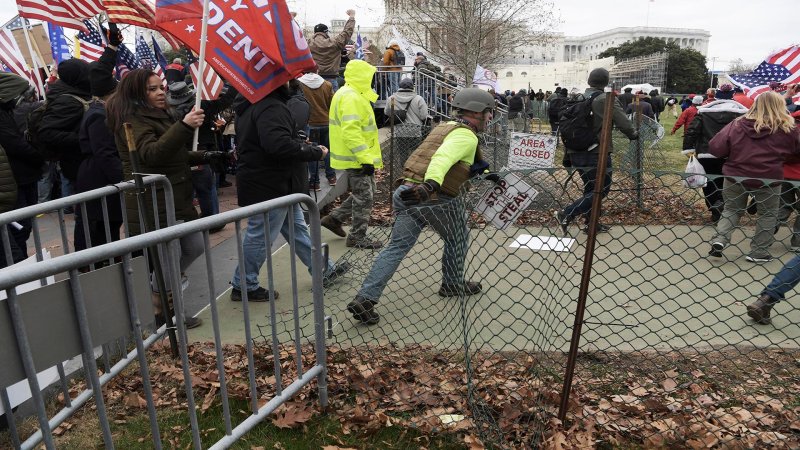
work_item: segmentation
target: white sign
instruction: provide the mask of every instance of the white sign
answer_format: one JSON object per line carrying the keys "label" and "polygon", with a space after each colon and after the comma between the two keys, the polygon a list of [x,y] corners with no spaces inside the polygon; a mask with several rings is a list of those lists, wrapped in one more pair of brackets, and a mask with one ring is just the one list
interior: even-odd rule
{"label": "white sign", "polygon": [[554,162],[557,143],[556,137],[546,133],[512,133],[509,151],[508,163],[509,169],[515,170],[536,169],[550,168],[554,167]]}
{"label": "white sign", "polygon": [[483,195],[478,204],[477,208],[487,220],[497,228],[502,230],[513,224],[518,217],[531,203],[538,194],[536,190],[526,183],[517,175],[513,173],[508,173]]}
{"label": "white sign", "polygon": [[525,248],[536,251],[540,251],[544,250],[549,251],[568,252],[575,241],[575,239],[569,238],[560,238],[553,236],[535,236],[524,234],[516,238],[514,242],[510,244],[510,248]]}

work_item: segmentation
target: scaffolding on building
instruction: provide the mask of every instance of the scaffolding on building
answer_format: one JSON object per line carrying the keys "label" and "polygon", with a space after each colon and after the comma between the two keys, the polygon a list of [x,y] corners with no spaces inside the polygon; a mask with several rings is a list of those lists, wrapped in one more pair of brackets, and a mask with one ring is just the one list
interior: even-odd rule
{"label": "scaffolding on building", "polygon": [[642,84],[647,83],[659,89],[663,92],[666,87],[666,82],[668,62],[668,52],[660,52],[644,56],[621,60],[615,63],[610,70],[610,79],[616,89],[631,84]]}

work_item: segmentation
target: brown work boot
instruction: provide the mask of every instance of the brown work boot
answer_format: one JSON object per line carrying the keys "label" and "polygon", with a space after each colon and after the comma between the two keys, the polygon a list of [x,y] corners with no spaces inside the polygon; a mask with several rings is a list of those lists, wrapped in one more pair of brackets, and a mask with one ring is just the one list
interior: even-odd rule
{"label": "brown work boot", "polygon": [[374,241],[366,238],[358,239],[348,237],[346,244],[347,247],[363,249],[369,249],[373,250],[382,248],[383,243],[379,241]]}
{"label": "brown work boot", "polygon": [[771,323],[770,315],[772,307],[778,302],[766,294],[763,294],[758,297],[756,301],[747,306],[747,313],[756,323],[765,325]]}
{"label": "brown work boot", "polygon": [[354,300],[347,305],[347,309],[353,316],[358,321],[365,325],[374,325],[379,323],[380,317],[374,309],[375,302],[357,295]]}
{"label": "brown work boot", "polygon": [[329,230],[335,234],[341,237],[345,237],[348,235],[342,227],[342,223],[330,215],[321,218],[321,226]]}

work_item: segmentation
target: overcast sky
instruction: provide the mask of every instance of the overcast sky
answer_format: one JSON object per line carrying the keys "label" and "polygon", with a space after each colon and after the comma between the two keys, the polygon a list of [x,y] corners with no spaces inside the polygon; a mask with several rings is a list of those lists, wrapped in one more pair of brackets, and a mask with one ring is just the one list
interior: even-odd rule
{"label": "overcast sky", "polygon": [[[715,69],[726,69],[729,61],[738,57],[749,63],[758,63],[772,52],[796,43],[800,45],[800,29],[797,25],[797,20],[800,15],[800,3],[796,0],[773,0],[766,5],[750,0],[727,0],[723,2],[704,0],[600,0],[553,0],[563,20],[558,29],[568,35],[581,36],[621,26],[645,26],[687,28],[697,28],[710,31],[709,58],[717,57]],[[351,7],[357,11],[357,24],[364,26],[377,26],[384,16],[383,0],[287,0],[291,9],[298,12],[298,19],[311,25],[337,18],[346,19],[345,11]],[[0,0],[0,19],[3,23],[16,15],[16,7],[13,0]]]}

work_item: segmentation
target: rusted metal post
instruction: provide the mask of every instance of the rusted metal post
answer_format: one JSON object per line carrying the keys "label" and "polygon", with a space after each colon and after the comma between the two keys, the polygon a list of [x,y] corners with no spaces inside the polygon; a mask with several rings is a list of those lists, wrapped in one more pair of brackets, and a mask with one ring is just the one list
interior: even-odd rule
{"label": "rusted metal post", "polygon": [[578,299],[573,327],[567,364],[558,417],[563,423],[566,417],[572,383],[580,341],[589,286],[598,226],[602,200],[602,192],[604,188],[604,182],[611,143],[612,119],[614,102],[617,100],[613,91],[605,94],[605,104],[598,159],[594,190],[588,226],[588,236],[587,240]]}

